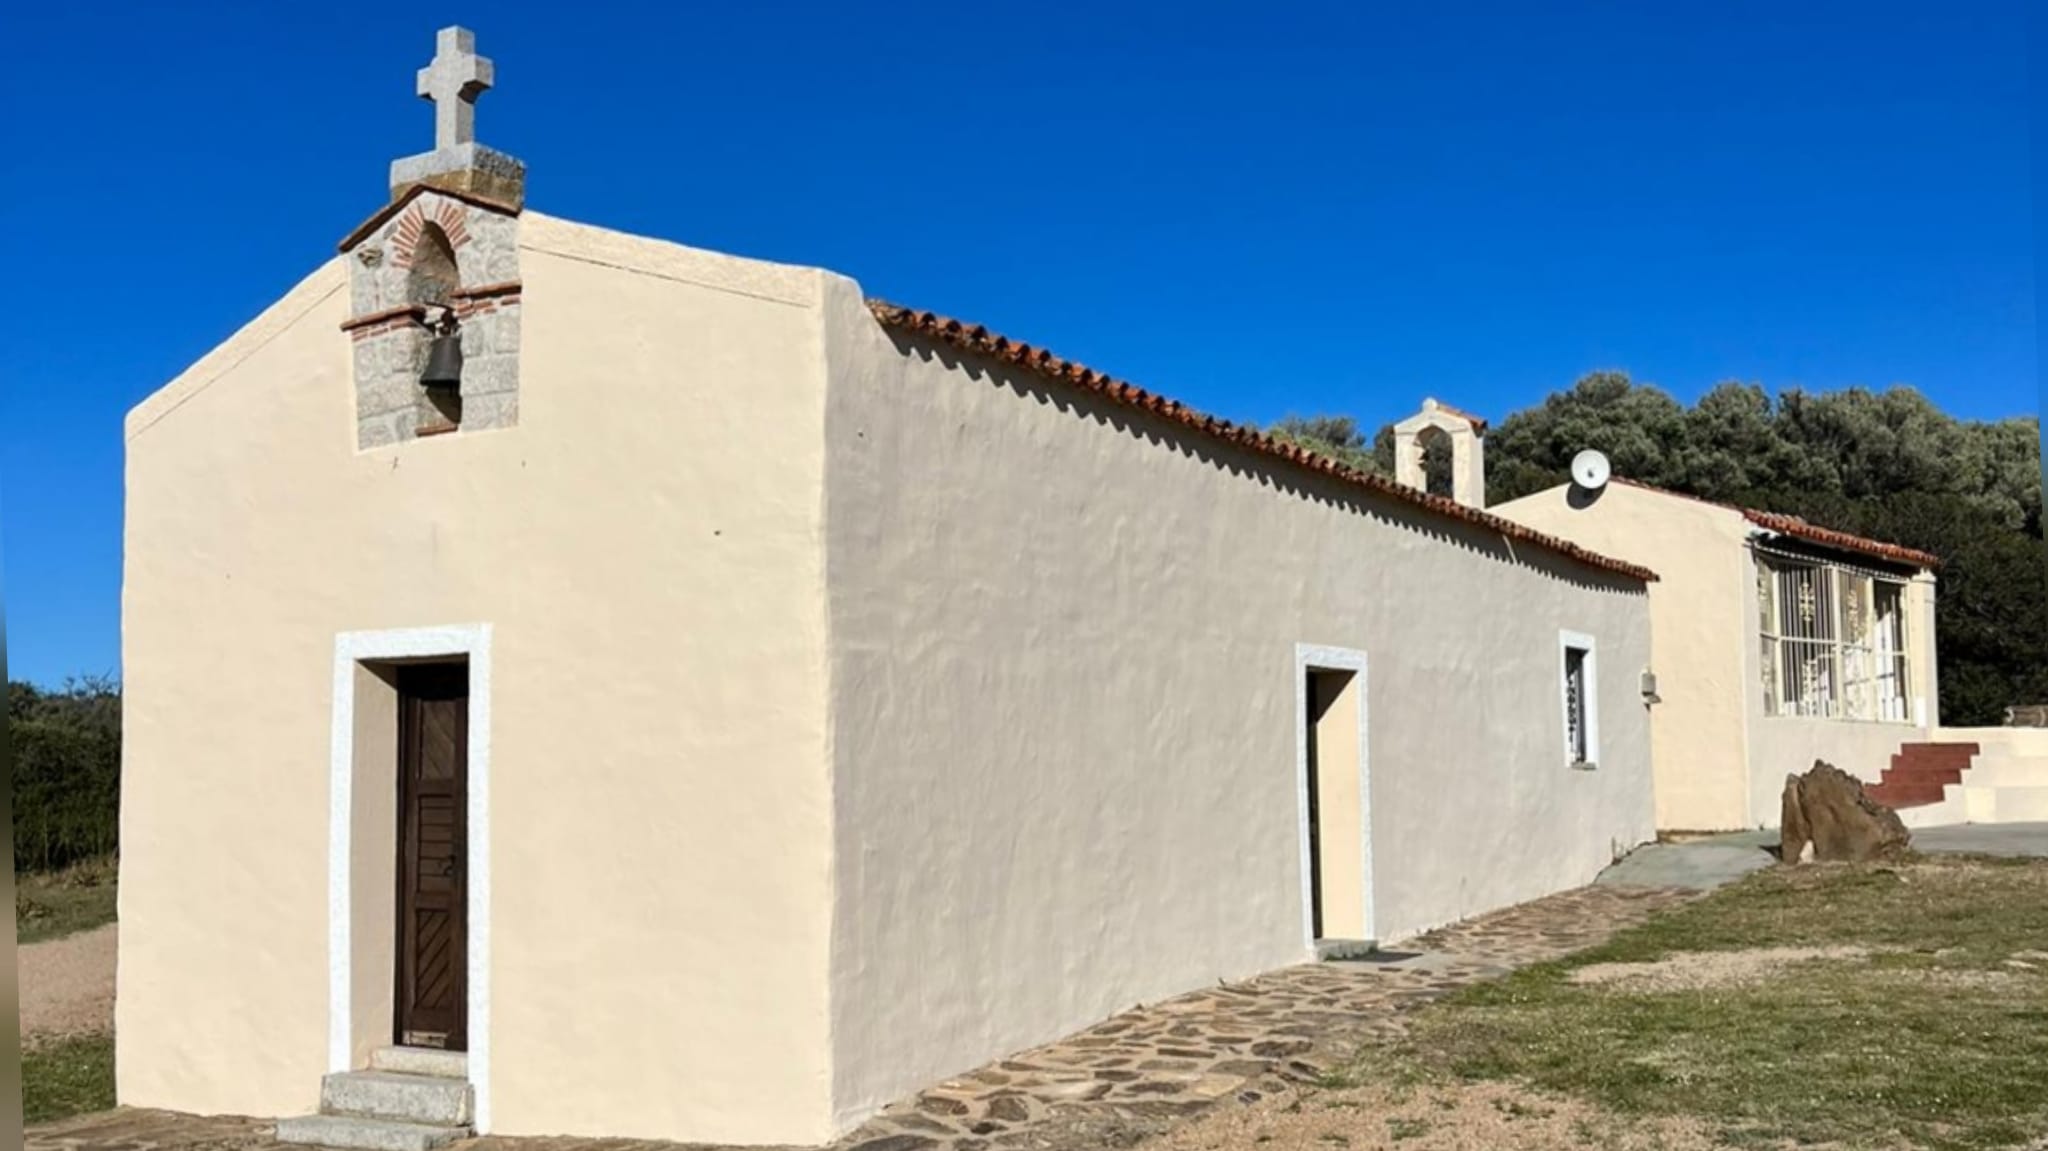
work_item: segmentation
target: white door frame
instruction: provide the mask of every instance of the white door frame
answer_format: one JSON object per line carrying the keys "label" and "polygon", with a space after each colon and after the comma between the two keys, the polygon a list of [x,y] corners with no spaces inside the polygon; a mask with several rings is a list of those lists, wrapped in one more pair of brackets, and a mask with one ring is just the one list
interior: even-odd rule
{"label": "white door frame", "polygon": [[1355,673],[1358,704],[1358,748],[1361,843],[1361,884],[1363,892],[1365,936],[1373,939],[1376,925],[1371,840],[1372,831],[1369,750],[1369,701],[1366,653],[1360,650],[1331,646],[1296,644],[1294,661],[1296,746],[1296,770],[1303,937],[1306,946],[1312,953],[1315,947],[1313,872],[1310,854],[1310,805],[1308,759],[1310,733],[1307,720],[1310,672],[1316,670],[1349,671]]}
{"label": "white door frame", "polygon": [[330,747],[328,1068],[335,1072],[353,1071],[351,880],[356,668],[361,663],[387,660],[464,656],[469,666],[467,818],[467,1077],[473,1089],[474,1127],[479,1135],[490,1130],[490,896],[491,624],[477,623],[431,627],[337,633],[333,670],[333,722]]}

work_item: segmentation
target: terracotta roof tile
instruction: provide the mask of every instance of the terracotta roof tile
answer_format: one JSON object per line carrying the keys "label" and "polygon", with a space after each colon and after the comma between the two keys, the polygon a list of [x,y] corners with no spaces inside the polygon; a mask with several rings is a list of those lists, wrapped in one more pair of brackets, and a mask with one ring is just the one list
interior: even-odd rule
{"label": "terracotta roof tile", "polygon": [[1436,400],[1431,400],[1436,409],[1452,416],[1466,420],[1472,425],[1475,432],[1483,435],[1488,429],[1488,422],[1485,418],[1470,412]]}
{"label": "terracotta roof tile", "polygon": [[1234,424],[1033,346],[936,313],[915,310],[872,299],[868,307],[882,325],[1031,370],[1040,375],[1174,421],[1198,433],[1296,467],[1314,471],[1439,516],[1490,530],[1510,539],[1536,546],[1588,567],[1647,582],[1657,580],[1655,573],[1641,566],[1605,556],[1490,513],[1466,507],[1450,499],[1415,490],[1382,476],[1349,467],[1317,453],[1282,442],[1251,427]]}
{"label": "terracotta roof tile", "polygon": [[1722,508],[1739,513],[1752,523],[1769,531],[1823,545],[1932,570],[1941,568],[1942,562],[1939,556],[1893,543],[1863,537],[1814,524],[1799,516],[1763,511],[1674,491],[1631,479],[1615,477],[1614,482],[1625,486]]}
{"label": "terracotta roof tile", "polygon": [[1770,531],[1841,549],[1879,557],[1928,569],[1937,569],[1943,564],[1939,556],[1893,543],[1866,538],[1813,524],[1800,517],[1745,508],[1740,510],[1751,522]]}

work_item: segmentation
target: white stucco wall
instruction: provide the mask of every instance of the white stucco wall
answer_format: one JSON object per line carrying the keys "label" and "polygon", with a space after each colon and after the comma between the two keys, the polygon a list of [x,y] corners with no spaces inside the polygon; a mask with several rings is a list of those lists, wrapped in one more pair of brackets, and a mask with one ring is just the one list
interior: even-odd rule
{"label": "white stucco wall", "polygon": [[816,275],[583,228],[529,213],[521,221],[524,324],[518,426],[356,451],[344,265],[339,258],[129,417],[123,659],[126,679],[117,1074],[123,1104],[275,1116],[314,1110],[328,1051],[328,771],[336,633],[486,622],[493,628],[489,1081],[494,1131],[648,1136],[720,1142],[817,1142],[831,1135],[826,977],[833,833],[828,775],[821,498],[824,399]]}
{"label": "white stucco wall", "polygon": [[[1902,742],[1927,738],[1927,726],[1766,716],[1762,688],[1755,558],[1749,540],[1756,530],[1741,510],[1616,481],[1590,501],[1574,501],[1567,484],[1496,506],[1495,513],[1602,552],[1650,567],[1662,577],[1650,590],[1654,661],[1660,700],[1651,710],[1659,829],[1695,831],[1778,825],[1784,775],[1805,771],[1819,758],[1874,782]],[[1923,577],[1909,589],[1909,646],[1915,695],[1924,695],[1927,719],[1934,718],[1936,694],[1932,580]]]}
{"label": "white stucco wall", "polygon": [[[1306,959],[1297,781],[1296,644],[1318,644],[1366,652],[1376,937],[1388,939],[1587,881],[1618,853],[1653,834],[1648,728],[1636,678],[1649,659],[1648,603],[1640,587],[1308,473],[1275,478],[1268,465],[1174,426],[1015,370],[924,346],[902,347],[868,314],[852,282],[828,278],[827,544],[831,613],[834,803],[840,830],[832,960],[835,1114],[843,1125],[913,1088],[1140,1003]],[[1598,637],[1602,748],[1597,772],[1564,766],[1559,630]]]}
{"label": "white stucco wall", "polygon": [[1498,514],[1593,549],[1650,567],[1661,579],[1649,588],[1653,662],[1660,700],[1649,711],[1655,763],[1657,827],[1670,830],[1723,830],[1747,826],[1747,667],[1742,637],[1754,630],[1743,613],[1745,558],[1743,517],[1731,509],[1615,483],[1591,501],[1573,501],[1567,484],[1493,507]]}

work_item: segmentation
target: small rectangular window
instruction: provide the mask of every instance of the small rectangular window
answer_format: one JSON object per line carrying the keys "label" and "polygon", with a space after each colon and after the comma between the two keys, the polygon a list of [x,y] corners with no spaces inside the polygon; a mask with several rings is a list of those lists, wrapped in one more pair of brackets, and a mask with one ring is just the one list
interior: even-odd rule
{"label": "small rectangular window", "polygon": [[1594,767],[1598,759],[1597,691],[1596,666],[1593,643],[1590,637],[1565,632],[1561,637],[1561,687],[1566,765],[1582,769]]}
{"label": "small rectangular window", "polygon": [[1585,681],[1584,677],[1586,652],[1581,649],[1568,647],[1565,652],[1564,672],[1566,689],[1567,733],[1567,750],[1572,764],[1582,764],[1588,761],[1587,733],[1585,726]]}

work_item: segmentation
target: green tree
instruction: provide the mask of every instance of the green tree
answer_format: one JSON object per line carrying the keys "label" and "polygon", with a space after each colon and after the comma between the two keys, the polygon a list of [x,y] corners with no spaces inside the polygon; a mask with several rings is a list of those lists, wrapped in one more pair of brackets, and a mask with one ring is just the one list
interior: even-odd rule
{"label": "green tree", "polygon": [[1391,442],[1389,438],[1384,466],[1378,457],[1374,446],[1366,442],[1355,419],[1345,416],[1298,416],[1288,415],[1267,429],[1267,434],[1283,442],[1319,453],[1355,469],[1380,474],[1392,474]]}
{"label": "green tree", "polygon": [[[1617,372],[1597,372],[1498,423],[1486,439],[1489,501],[1504,502],[1567,482],[1571,457],[1588,447],[1606,453],[1619,476],[1710,499],[1803,516],[1815,523],[1932,552],[1945,559],[1936,603],[1943,720],[1958,724],[1997,724],[2010,704],[2048,701],[2048,609],[2045,605],[2040,427],[2034,416],[1985,422],[1959,421],[1907,386],[1816,393],[1789,389],[1774,399],[1758,384],[1727,382],[1710,389],[1688,408],[1662,390]],[[1392,424],[1383,426],[1368,453],[1355,421],[1339,415],[1276,426],[1275,432],[1352,463],[1370,457],[1372,471],[1392,472]]]}
{"label": "green tree", "polygon": [[47,870],[115,851],[117,844],[121,722],[119,686],[103,678],[71,680],[62,690],[48,691],[23,683],[8,684],[8,718],[14,765],[13,807],[16,871]]}
{"label": "green tree", "polygon": [[1569,462],[1576,453],[1589,447],[1606,453],[1618,474],[1661,486],[1684,484],[1688,433],[1687,410],[1668,394],[1654,387],[1637,385],[1624,373],[1600,372],[1583,377],[1570,390],[1552,394],[1539,406],[1511,414],[1486,436],[1488,499],[1498,503],[1550,487],[1569,477]]}
{"label": "green tree", "polygon": [[1806,462],[1797,448],[1783,440],[1776,431],[1772,402],[1761,386],[1729,382],[1709,390],[1685,415],[1684,443],[1673,486],[1707,498],[1723,499],[1789,482],[1796,484],[1810,482],[1811,475],[1802,475]]}

